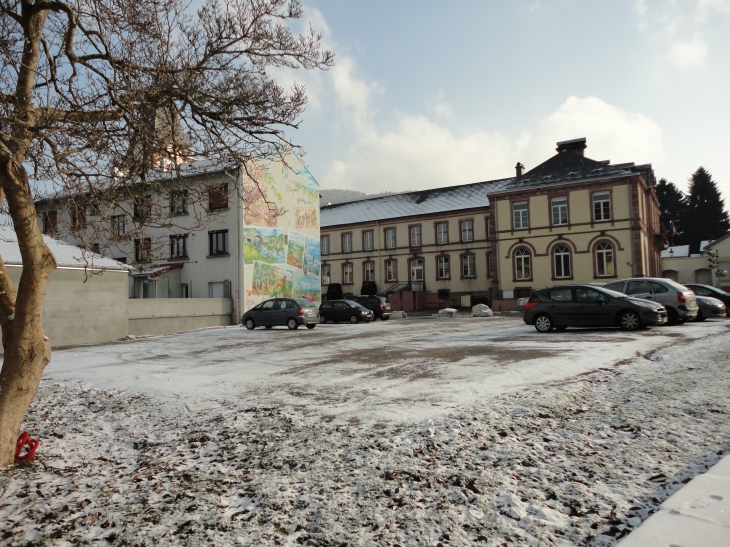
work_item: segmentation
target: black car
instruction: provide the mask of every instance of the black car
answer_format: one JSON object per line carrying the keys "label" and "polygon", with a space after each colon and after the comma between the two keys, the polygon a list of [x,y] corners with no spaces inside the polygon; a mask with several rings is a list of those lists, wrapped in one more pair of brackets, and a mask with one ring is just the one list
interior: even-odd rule
{"label": "black car", "polygon": [[304,325],[309,329],[314,329],[318,321],[318,310],[316,305],[306,299],[282,298],[274,298],[261,303],[243,314],[241,321],[250,331],[258,327],[264,327],[269,329],[275,326],[286,326],[291,330],[297,329],[300,325]]}
{"label": "black car", "polygon": [[360,321],[370,321],[374,320],[375,316],[372,311],[352,300],[328,300],[321,304],[319,310],[319,323],[325,323],[330,320],[336,323],[342,321],[348,321],[352,323],[356,323]]}
{"label": "black car", "polygon": [[688,288],[692,290],[697,296],[708,296],[722,301],[726,307],[730,306],[730,294],[718,288],[709,285],[699,284],[683,284]]}
{"label": "black car", "polygon": [[352,298],[364,307],[369,309],[374,312],[375,317],[384,321],[388,319],[392,313],[391,305],[385,297],[374,295],[359,295]]}
{"label": "black car", "polygon": [[633,297],[614,291],[587,285],[569,285],[535,291],[526,304],[524,320],[527,325],[534,325],[539,332],[548,332],[555,328],[562,331],[569,326],[584,327],[617,326],[625,330],[633,330],[652,325],[660,325],[667,322],[667,311],[662,305],[655,302]]}

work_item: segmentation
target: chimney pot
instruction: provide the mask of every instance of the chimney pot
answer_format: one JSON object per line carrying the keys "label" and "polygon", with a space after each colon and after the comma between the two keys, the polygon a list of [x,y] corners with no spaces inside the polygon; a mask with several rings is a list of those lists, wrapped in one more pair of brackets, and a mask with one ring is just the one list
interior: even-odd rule
{"label": "chimney pot", "polygon": [[559,153],[566,151],[572,152],[582,157],[584,156],[584,151],[587,146],[586,142],[586,138],[579,138],[577,139],[567,140],[565,141],[557,142],[557,146],[556,151]]}
{"label": "chimney pot", "polygon": [[518,162],[515,167],[516,171],[516,177],[518,178],[522,176],[524,165],[519,162]]}

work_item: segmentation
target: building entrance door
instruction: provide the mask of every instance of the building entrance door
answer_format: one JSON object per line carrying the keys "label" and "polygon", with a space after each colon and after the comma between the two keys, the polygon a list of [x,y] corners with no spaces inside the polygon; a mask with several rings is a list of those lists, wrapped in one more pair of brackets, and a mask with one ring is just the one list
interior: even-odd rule
{"label": "building entrance door", "polygon": [[423,259],[415,259],[411,261],[411,291],[424,291],[424,281]]}

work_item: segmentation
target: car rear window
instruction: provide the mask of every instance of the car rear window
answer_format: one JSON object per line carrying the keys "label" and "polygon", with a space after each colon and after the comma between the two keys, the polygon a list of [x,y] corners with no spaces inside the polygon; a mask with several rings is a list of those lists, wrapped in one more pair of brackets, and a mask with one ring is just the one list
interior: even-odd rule
{"label": "car rear window", "polygon": [[560,301],[564,302],[568,301],[572,301],[572,289],[554,289],[548,292],[548,298],[553,301]]}
{"label": "car rear window", "polygon": [[305,299],[295,299],[296,304],[297,303],[299,307],[304,308],[316,308],[317,306],[313,303]]}
{"label": "car rear window", "polygon": [[684,286],[669,279],[663,279],[662,282],[672,288],[678,291],[686,291],[689,289],[688,288]]}

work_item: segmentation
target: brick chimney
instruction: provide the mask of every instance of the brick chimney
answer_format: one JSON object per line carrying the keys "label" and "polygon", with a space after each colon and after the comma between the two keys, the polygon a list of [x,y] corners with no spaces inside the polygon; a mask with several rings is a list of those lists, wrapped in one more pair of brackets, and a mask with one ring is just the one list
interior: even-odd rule
{"label": "brick chimney", "polygon": [[516,171],[516,177],[518,178],[522,176],[524,165],[519,162],[518,162],[515,167]]}
{"label": "brick chimney", "polygon": [[557,146],[556,150],[559,154],[564,151],[568,151],[576,154],[580,156],[584,156],[584,151],[587,146],[586,143],[586,138],[580,138],[576,139],[568,140],[565,141],[557,142]]}

